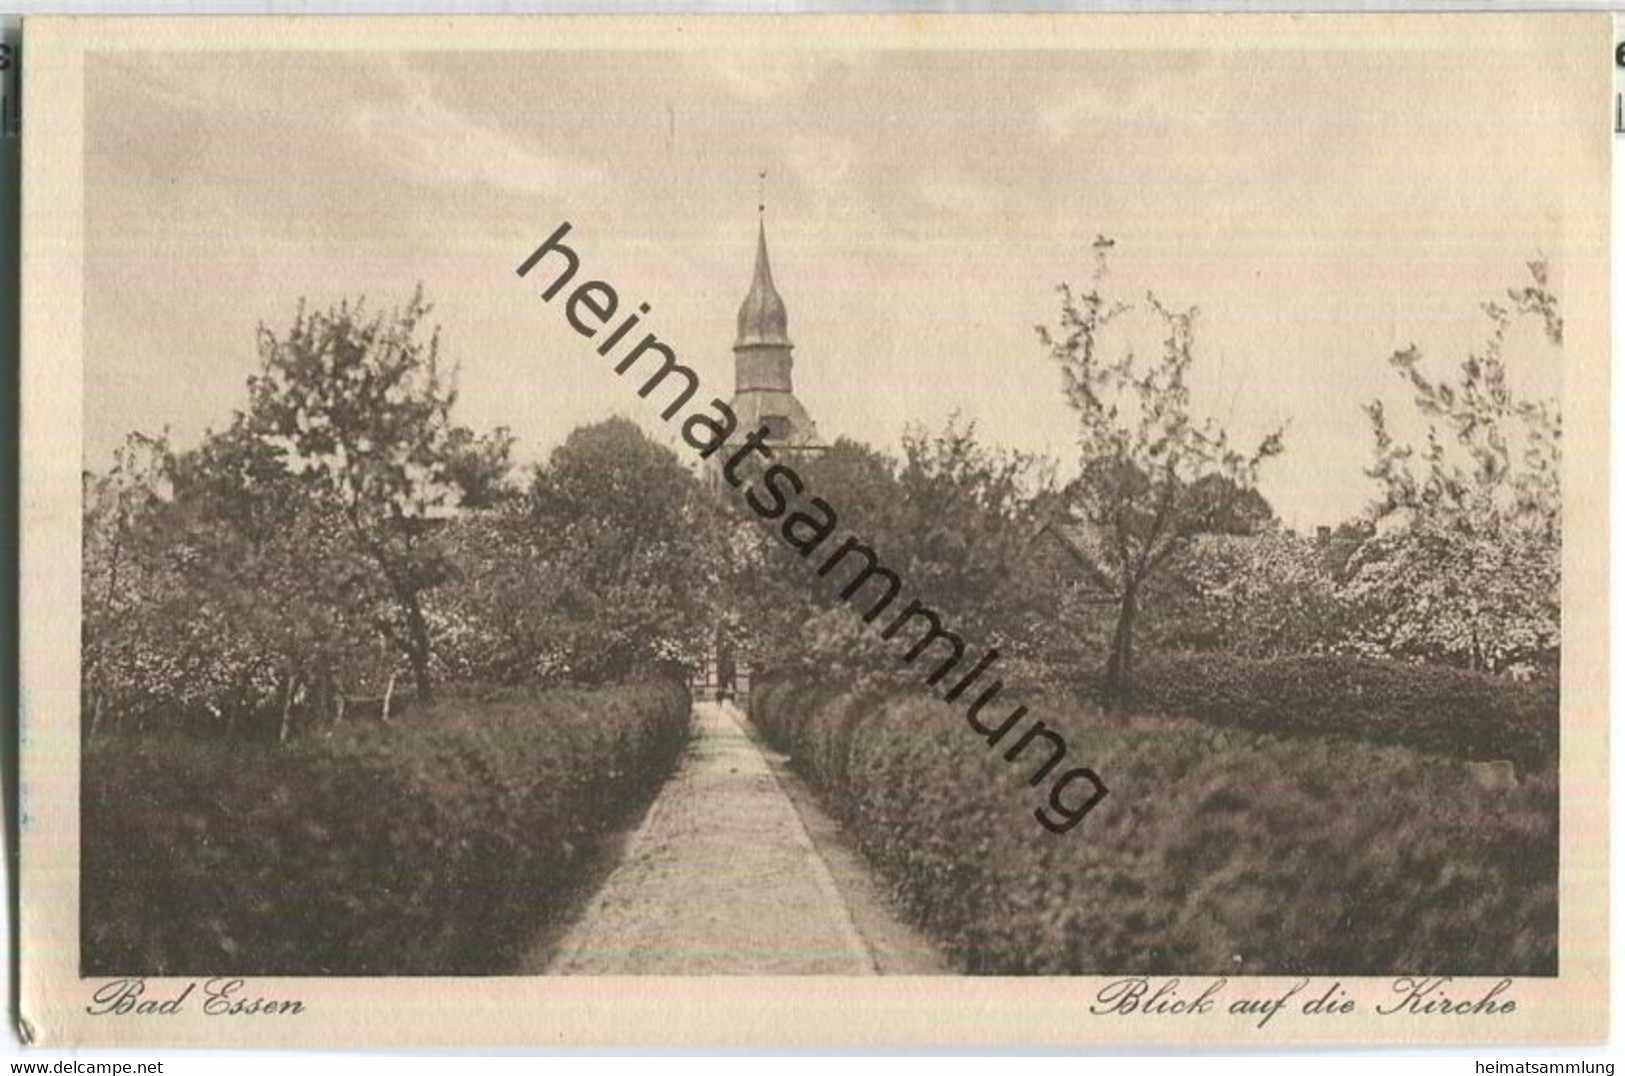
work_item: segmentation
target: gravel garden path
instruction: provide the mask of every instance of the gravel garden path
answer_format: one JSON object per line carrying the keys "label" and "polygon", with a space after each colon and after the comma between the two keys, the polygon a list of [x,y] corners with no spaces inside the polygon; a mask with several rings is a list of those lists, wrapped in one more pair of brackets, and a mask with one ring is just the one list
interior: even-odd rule
{"label": "gravel garden path", "polygon": [[778,754],[758,741],[742,714],[730,703],[697,703],[694,739],[603,885],[541,963],[549,974],[944,974],[953,970],[926,940],[899,919],[882,887]]}

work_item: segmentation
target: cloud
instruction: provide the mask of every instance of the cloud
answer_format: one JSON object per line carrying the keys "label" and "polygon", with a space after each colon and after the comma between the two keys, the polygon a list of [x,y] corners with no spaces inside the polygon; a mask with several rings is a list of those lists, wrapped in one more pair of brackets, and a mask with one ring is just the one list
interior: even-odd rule
{"label": "cloud", "polygon": [[1091,131],[1132,129],[1166,131],[1206,127],[1215,119],[1215,111],[1226,98],[1211,57],[1194,57],[1172,64],[1164,57],[1165,70],[1152,70],[1147,66],[1088,84],[1071,86],[1037,109],[1038,130],[1054,143]]}
{"label": "cloud", "polygon": [[921,181],[917,188],[918,195],[926,204],[939,211],[953,214],[976,215],[995,213],[1003,207],[1006,199],[999,189],[987,183],[957,175],[942,175]]}
{"label": "cloud", "polygon": [[397,58],[388,66],[399,92],[395,102],[356,104],[349,115],[349,125],[364,151],[400,176],[420,184],[458,188],[482,187],[523,195],[554,195],[600,183],[606,178],[604,168],[572,156],[546,153],[511,133],[451,108],[437,99],[427,79]]}
{"label": "cloud", "polygon": [[796,135],[790,138],[785,155],[786,162],[796,180],[820,196],[836,194],[849,178],[856,154],[855,146],[850,139]]}
{"label": "cloud", "polygon": [[[206,56],[141,53],[136,63],[118,57],[107,61],[105,91],[115,99],[137,92],[145,99],[140,112],[147,124],[156,116],[184,117],[188,130],[234,136],[252,124],[264,137],[297,140],[303,148],[317,149],[308,136],[327,127],[335,136],[315,139],[331,155],[353,159],[357,154],[403,180],[423,185],[467,189],[480,187],[528,195],[550,195],[603,182],[605,169],[572,155],[548,153],[516,134],[446,105],[436,94],[430,80],[398,54],[376,57],[248,56],[228,63]],[[303,118],[318,110],[334,117],[332,125],[311,125]]]}

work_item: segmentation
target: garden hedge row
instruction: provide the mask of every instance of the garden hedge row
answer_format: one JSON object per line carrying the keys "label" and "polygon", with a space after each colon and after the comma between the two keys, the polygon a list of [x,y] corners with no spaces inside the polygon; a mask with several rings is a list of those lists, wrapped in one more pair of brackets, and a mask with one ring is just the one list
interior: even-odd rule
{"label": "garden hedge row", "polygon": [[529,935],[546,923],[595,834],[623,820],[656,789],[687,736],[689,701],[685,687],[664,683],[445,700],[390,725],[351,726],[286,745],[133,736],[104,738],[87,745],[82,770],[82,913],[85,974],[215,975],[308,974],[373,975],[491,973],[505,970]]}
{"label": "garden hedge row", "polygon": [[1556,780],[1545,772],[1499,793],[1479,787],[1460,760],[1400,748],[1321,738],[1283,739],[1181,719],[1104,715],[1079,705],[1034,705],[1032,715],[1063,731],[1075,762],[1094,767],[1111,792],[1071,833],[1051,835],[1032,816],[1048,793],[969,728],[963,711],[919,694],[853,694],[768,678],[752,688],[752,718],[822,793],[919,923],[945,944],[965,971],[990,974],[1550,975],[1556,973],[1558,806]]}
{"label": "garden hedge row", "polygon": [[[1556,765],[1559,728],[1559,695],[1555,681],[1520,682],[1454,668],[1339,656],[1315,656],[1253,661],[1225,654],[1149,654],[1135,672],[1134,700],[1138,708],[1281,735],[1340,735],[1475,760],[1509,759],[1522,771]],[[1083,694],[1099,697],[1100,685],[1086,682]]]}

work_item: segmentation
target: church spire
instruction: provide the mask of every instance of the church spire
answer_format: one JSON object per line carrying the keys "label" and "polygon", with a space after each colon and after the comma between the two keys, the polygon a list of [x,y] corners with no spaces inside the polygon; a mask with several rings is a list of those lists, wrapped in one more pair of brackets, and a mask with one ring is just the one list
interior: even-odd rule
{"label": "church spire", "polygon": [[816,426],[794,393],[792,345],[787,333],[786,308],[773,280],[766,239],[764,198],[759,200],[759,218],[755,266],[749,291],[738,312],[738,333],[734,347],[735,363],[735,391],[731,406],[738,419],[738,430],[744,432],[766,429],[766,443],[776,448],[801,452],[822,450]]}
{"label": "church spire", "polygon": [[750,289],[738,313],[735,349],[747,347],[768,346],[788,348],[792,346],[787,334],[787,313],[784,303],[773,282],[765,235],[765,214],[759,217],[758,243],[753,277]]}

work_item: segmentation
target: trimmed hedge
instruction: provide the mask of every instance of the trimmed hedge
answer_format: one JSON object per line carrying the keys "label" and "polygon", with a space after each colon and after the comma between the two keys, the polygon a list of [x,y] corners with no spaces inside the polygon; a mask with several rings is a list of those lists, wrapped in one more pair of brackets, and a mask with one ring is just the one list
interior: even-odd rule
{"label": "trimmed hedge", "polygon": [[945,944],[965,971],[990,974],[1552,975],[1557,969],[1558,800],[1555,779],[1543,774],[1501,793],[1481,789],[1462,762],[1405,749],[1326,739],[1283,739],[1181,719],[1100,715],[1075,705],[1034,706],[1034,715],[1063,733],[1078,763],[1093,766],[1111,790],[1107,798],[1068,835],[1049,834],[1032,817],[1049,794],[970,729],[962,711],[918,694],[854,695],[767,678],[752,689],[752,717],[776,745],[790,753],[920,924]]}
{"label": "trimmed hedge", "polygon": [[86,746],[82,774],[82,964],[86,975],[493,974],[507,969],[526,940],[547,922],[595,835],[622,821],[657,789],[688,735],[687,689],[671,683],[522,694],[510,692],[494,700],[446,699],[394,725],[352,726],[286,746],[132,736],[103,738]]}
{"label": "trimmed hedge", "polygon": [[[1522,772],[1556,765],[1560,715],[1558,686],[1550,681],[1524,683],[1448,667],[1339,656],[1311,656],[1255,661],[1224,654],[1149,654],[1136,671],[1134,701],[1138,708],[1281,735],[1343,735],[1473,760],[1512,759]],[[1101,697],[1098,684],[1085,684],[1084,694]]]}

